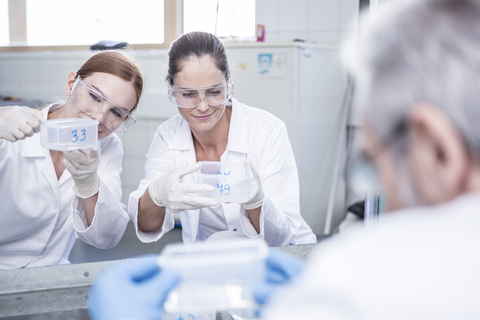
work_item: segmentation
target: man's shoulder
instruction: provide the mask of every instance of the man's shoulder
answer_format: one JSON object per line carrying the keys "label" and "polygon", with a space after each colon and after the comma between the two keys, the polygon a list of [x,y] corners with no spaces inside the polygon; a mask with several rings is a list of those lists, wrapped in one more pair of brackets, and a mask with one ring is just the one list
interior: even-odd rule
{"label": "man's shoulder", "polygon": [[[316,251],[312,256],[312,264],[327,269],[326,273],[333,272],[339,268],[347,268],[351,273],[346,272],[342,276],[349,275],[356,281],[362,277],[377,279],[387,276],[385,272],[394,274],[398,273],[397,277],[403,277],[406,273],[422,269],[434,268],[440,264],[451,272],[455,271],[455,265],[449,265],[444,261],[446,256],[454,257],[459,249],[471,247],[473,243],[480,243],[480,216],[477,212],[480,205],[480,197],[475,195],[466,195],[445,204],[434,206],[413,208],[392,213],[386,214],[375,224],[367,226],[360,224],[347,230],[346,232],[319,244]],[[404,281],[409,281],[407,276]],[[381,286],[381,282],[376,284]]]}

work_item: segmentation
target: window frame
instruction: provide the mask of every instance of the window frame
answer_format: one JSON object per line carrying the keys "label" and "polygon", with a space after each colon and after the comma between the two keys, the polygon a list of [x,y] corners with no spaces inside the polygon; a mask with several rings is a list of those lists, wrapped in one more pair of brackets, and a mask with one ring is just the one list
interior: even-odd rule
{"label": "window frame", "polygon": [[[0,52],[36,51],[55,50],[55,51],[68,50],[90,50],[91,45],[52,46],[31,46],[27,45],[26,22],[26,0],[8,0],[9,8],[9,27],[10,45],[6,46],[0,46]],[[164,42],[160,44],[131,44],[132,49],[162,49],[169,48],[172,41],[181,35],[183,26],[183,0],[164,0]]]}

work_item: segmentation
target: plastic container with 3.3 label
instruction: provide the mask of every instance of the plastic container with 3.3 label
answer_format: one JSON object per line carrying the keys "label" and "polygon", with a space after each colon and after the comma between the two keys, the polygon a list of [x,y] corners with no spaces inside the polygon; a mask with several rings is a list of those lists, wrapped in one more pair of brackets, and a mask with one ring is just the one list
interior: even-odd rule
{"label": "plastic container with 3.3 label", "polygon": [[41,144],[43,148],[60,151],[64,151],[76,149],[85,149],[97,146],[98,138],[98,121],[91,119],[70,118],[49,120],[42,124],[40,132]]}

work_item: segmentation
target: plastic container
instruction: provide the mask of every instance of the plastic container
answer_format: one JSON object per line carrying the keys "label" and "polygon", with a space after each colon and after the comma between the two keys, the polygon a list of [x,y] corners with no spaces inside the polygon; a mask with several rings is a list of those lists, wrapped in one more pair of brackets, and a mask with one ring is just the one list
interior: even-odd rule
{"label": "plastic container", "polygon": [[42,147],[53,150],[63,151],[75,149],[83,149],[97,147],[98,137],[98,121],[91,119],[69,118],[61,119],[49,120],[42,124],[42,127],[40,133]]}
{"label": "plastic container", "polygon": [[238,203],[247,202],[250,198],[251,181],[253,177],[253,174],[249,166],[245,164],[239,164],[219,162],[209,161],[201,161],[202,166],[199,170],[199,183],[211,185],[215,187],[215,191],[210,193],[205,193],[200,195],[213,198],[220,202],[236,202]]}
{"label": "plastic container", "polygon": [[181,274],[181,283],[171,291],[164,306],[170,320],[174,314],[215,314],[215,310],[252,310],[257,306],[253,296],[253,287],[265,279],[265,260],[268,254],[268,247],[263,240],[244,239],[246,240],[235,240],[207,243],[198,243],[189,245],[177,244],[170,244],[165,247],[158,259],[158,263],[163,270],[174,270]]}

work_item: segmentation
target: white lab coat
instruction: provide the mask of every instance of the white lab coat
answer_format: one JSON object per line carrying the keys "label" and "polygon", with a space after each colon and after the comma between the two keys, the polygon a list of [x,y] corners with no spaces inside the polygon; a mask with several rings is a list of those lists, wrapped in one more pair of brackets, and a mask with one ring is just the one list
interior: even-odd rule
{"label": "white lab coat", "polygon": [[480,194],[467,194],[443,205],[405,210],[382,216],[378,225],[366,228],[362,226],[351,229],[324,244],[320,243],[308,264],[307,269],[298,280],[277,293],[265,311],[264,319],[369,319],[373,320],[398,319],[480,319]]}
{"label": "white lab coat", "polygon": [[[237,203],[226,203],[206,209],[181,211],[180,218],[183,230],[182,234],[184,243],[207,240],[208,232],[198,232],[200,215],[203,224],[218,221],[218,216],[222,217],[229,231],[241,232],[251,238],[261,237],[271,246],[282,246],[290,244],[316,243],[316,237],[300,214],[298,174],[292,149],[289,142],[285,125],[277,118],[265,111],[247,106],[233,99],[227,148],[221,158],[221,162],[242,163],[249,159],[260,175],[265,196],[260,218],[260,235],[255,231],[245,210]],[[156,132],[148,154],[145,166],[146,178],[141,181],[138,189],[130,195],[128,211],[136,229],[138,238],[144,242],[156,241],[165,233],[174,228],[174,215],[167,209],[163,226],[156,232],[144,233],[138,227],[137,219],[138,209],[138,200],[144,193],[152,179],[177,169],[196,163],[196,157],[190,127],[181,115],[176,115],[160,126]],[[198,179],[197,175],[191,174],[183,178],[183,183],[197,183]]]}
{"label": "white lab coat", "polygon": [[[82,203],[74,194],[72,188],[74,183],[69,172],[65,170],[58,181],[49,150],[41,148],[39,133],[33,136],[13,143],[5,140],[0,140],[0,269],[7,269],[65,264],[75,240],[75,235],[87,243],[99,248],[110,248],[116,245],[122,237],[129,219],[124,206],[121,202],[121,183],[120,176],[123,151],[120,139],[114,133],[99,141],[98,146],[101,159],[98,169],[101,181],[93,222],[88,228]],[[43,116],[46,120],[49,107],[42,109]]]}

